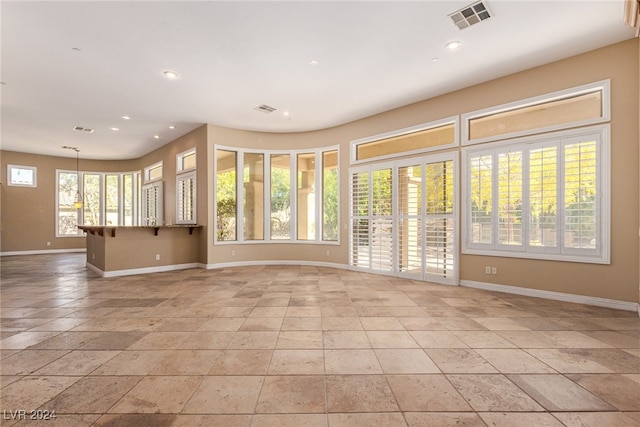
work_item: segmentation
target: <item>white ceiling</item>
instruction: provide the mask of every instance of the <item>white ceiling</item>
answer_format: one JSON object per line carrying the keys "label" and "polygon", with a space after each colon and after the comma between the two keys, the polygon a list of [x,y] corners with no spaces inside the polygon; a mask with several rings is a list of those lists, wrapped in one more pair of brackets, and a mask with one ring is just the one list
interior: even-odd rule
{"label": "white ceiling", "polygon": [[[5,150],[74,157],[76,153],[60,148],[65,145],[78,147],[82,158],[123,159],[139,157],[205,123],[243,129],[277,132],[298,132],[330,127],[634,37],[633,31],[623,23],[624,0],[576,1],[487,0],[493,17],[461,32],[446,16],[474,2],[472,1],[402,1],[326,1],[247,2],[239,1],[20,2],[1,1],[1,147]],[[446,42],[459,39],[463,45],[455,51],[444,50]],[[269,115],[253,109],[262,103],[278,109]],[[173,69],[180,77],[168,81],[162,73]],[[95,129],[91,134],[72,130],[76,125]]]}

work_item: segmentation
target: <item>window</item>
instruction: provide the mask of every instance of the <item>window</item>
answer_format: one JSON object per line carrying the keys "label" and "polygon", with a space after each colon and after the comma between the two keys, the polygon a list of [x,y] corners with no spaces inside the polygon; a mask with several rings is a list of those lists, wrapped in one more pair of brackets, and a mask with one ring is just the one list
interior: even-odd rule
{"label": "window", "polygon": [[161,225],[163,224],[163,181],[157,181],[143,186],[142,187],[141,211],[142,217],[142,225],[150,226]]}
{"label": "window", "polygon": [[597,126],[513,140],[465,149],[466,192],[464,253],[522,257],[600,263],[609,263],[609,238],[608,234],[609,212],[608,185],[609,126]]}
{"label": "window", "polygon": [[7,167],[7,181],[9,186],[37,187],[37,167],[25,166],[12,165],[8,164]]}
{"label": "window", "polygon": [[195,224],[197,220],[196,211],[197,211],[196,196],[197,184],[196,163],[196,149],[194,148],[177,155],[176,194],[176,224]]}
{"label": "window", "polygon": [[[338,148],[298,151],[267,151],[261,152],[216,146],[215,152],[216,202],[215,201],[217,223],[216,242],[333,242],[338,240],[339,223],[338,216]],[[239,235],[237,224],[243,224],[243,234]]]}
{"label": "window", "polygon": [[607,80],[509,104],[478,111],[463,115],[463,145],[479,143],[499,139],[568,128],[608,121],[610,114],[609,90],[610,82]]}
{"label": "window", "polygon": [[216,173],[215,177],[216,181],[216,241],[235,241],[237,233],[236,225],[237,201],[237,189],[236,172],[238,167],[237,162],[238,157],[236,151],[220,150],[216,150]]}
{"label": "window", "polygon": [[162,179],[163,175],[163,162],[161,161],[154,164],[144,169],[144,178],[145,182],[148,182]]}
{"label": "window", "polygon": [[177,172],[183,172],[195,169],[196,167],[196,148],[191,149],[177,155],[176,163],[177,167]]}
{"label": "window", "polygon": [[196,171],[179,174],[176,179],[176,200],[177,204],[176,221],[177,224],[196,224],[196,212],[197,208],[196,201]]}
{"label": "window", "polygon": [[[133,172],[117,173],[62,171],[57,171],[56,188],[56,233],[57,237],[70,236],[81,236],[82,232],[76,228],[80,225],[135,225],[139,224],[138,200],[140,200],[140,172]],[[75,197],[77,192],[83,195],[82,207],[78,210],[74,205]],[[78,176],[80,180],[78,189]]]}
{"label": "window", "polygon": [[352,150],[352,164],[375,159],[386,158],[404,155],[414,154],[456,146],[458,139],[457,133],[458,125],[457,117],[437,121],[360,139],[351,142]]}

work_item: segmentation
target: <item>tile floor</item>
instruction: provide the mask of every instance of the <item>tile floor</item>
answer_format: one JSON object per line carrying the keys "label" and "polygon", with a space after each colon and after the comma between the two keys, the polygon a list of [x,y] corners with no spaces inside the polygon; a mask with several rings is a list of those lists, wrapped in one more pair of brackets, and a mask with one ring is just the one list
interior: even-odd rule
{"label": "tile floor", "polygon": [[[640,320],[635,313],[317,267],[275,266],[183,271],[117,278],[98,278],[84,269],[84,254],[1,257],[1,397],[2,425],[83,426],[368,426],[640,426]],[[21,420],[21,410],[40,419],[55,410],[56,420]]]}

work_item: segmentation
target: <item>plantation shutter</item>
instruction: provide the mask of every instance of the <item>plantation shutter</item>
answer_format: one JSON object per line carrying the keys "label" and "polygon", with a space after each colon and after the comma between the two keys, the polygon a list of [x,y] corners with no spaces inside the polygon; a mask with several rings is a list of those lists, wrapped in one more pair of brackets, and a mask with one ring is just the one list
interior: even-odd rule
{"label": "plantation shutter", "polygon": [[177,178],[176,187],[176,200],[177,204],[176,221],[177,224],[196,224],[196,176],[195,172],[180,174]]}

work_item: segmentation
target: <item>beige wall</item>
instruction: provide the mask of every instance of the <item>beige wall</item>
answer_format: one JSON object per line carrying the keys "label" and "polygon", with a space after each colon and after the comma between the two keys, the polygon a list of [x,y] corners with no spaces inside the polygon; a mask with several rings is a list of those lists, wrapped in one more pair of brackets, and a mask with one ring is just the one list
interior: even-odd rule
{"label": "beige wall", "polygon": [[[639,122],[640,40],[634,39],[454,92],[331,129],[305,133],[279,134],[242,131],[207,125],[132,162],[141,169],[160,160],[164,160],[165,202],[165,218],[175,218],[175,155],[196,145],[198,156],[198,223],[204,225],[201,234],[200,262],[212,265],[230,262],[234,263],[279,260],[291,260],[348,264],[348,195],[349,141],[355,139],[395,130],[479,109],[519,100],[605,79],[611,79],[612,99],[612,157],[611,180],[612,188],[611,265],[601,265],[465,255],[460,256],[460,279],[470,281],[487,282],[634,302],[640,301],[640,278],[638,230],[640,225]],[[267,244],[213,245],[214,222],[213,213],[214,175],[206,171],[213,171],[213,144],[244,148],[289,149],[312,148],[340,145],[341,199],[341,237],[339,245],[319,244]],[[2,172],[6,178],[6,163],[13,163],[38,166],[39,189],[2,188],[2,251],[47,249],[43,244],[50,240],[56,244],[50,248],[78,247],[69,245],[67,241],[80,239],[54,239],[54,176],[56,168],[74,169],[75,159],[55,158],[2,152]],[[82,164],[80,169],[101,170],[97,167],[124,170],[123,162],[96,162],[95,168]],[[484,274],[484,265],[496,266],[499,274],[490,276]],[[42,173],[49,177],[50,183],[42,187]]]}

